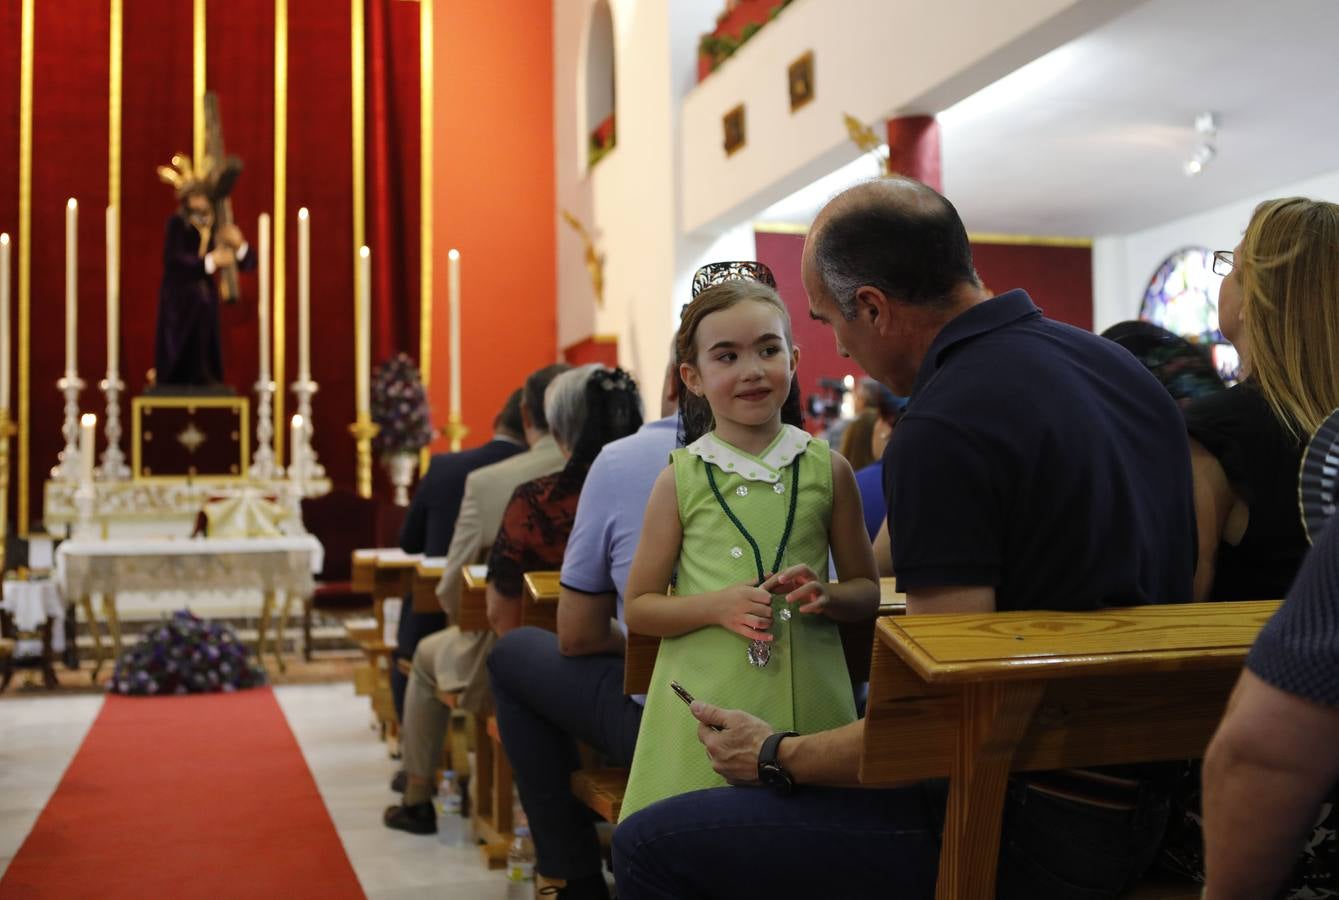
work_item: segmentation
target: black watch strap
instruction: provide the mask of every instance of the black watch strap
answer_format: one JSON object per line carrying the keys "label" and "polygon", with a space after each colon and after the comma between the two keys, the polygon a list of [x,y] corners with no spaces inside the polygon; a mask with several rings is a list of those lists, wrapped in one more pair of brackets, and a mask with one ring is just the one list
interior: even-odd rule
{"label": "black watch strap", "polygon": [[787,737],[798,736],[797,732],[788,731],[775,733],[766,738],[759,752],[758,763],[759,781],[765,785],[789,793],[793,783],[789,775],[777,760],[780,742]]}

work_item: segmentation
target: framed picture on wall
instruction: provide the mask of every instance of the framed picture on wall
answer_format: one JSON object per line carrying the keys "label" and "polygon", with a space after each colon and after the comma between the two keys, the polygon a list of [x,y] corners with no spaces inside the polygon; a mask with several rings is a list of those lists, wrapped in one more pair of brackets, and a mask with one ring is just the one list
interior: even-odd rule
{"label": "framed picture on wall", "polygon": [[723,118],[724,148],[727,156],[732,155],[744,146],[746,142],[745,119],[745,105],[740,104],[725,114]]}
{"label": "framed picture on wall", "polygon": [[808,51],[789,65],[788,70],[788,78],[790,109],[792,113],[806,105],[814,99],[814,74],[813,70],[814,60],[813,51]]}

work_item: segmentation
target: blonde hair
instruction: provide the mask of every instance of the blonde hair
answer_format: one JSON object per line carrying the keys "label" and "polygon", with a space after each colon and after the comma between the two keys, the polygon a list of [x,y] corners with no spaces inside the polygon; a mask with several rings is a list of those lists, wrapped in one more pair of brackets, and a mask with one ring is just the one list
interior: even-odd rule
{"label": "blonde hair", "polygon": [[875,425],[880,417],[876,409],[865,409],[848,424],[842,436],[839,452],[850,464],[853,470],[859,471],[876,461],[873,453],[872,442]]}
{"label": "blonde hair", "polygon": [[1339,407],[1339,205],[1302,198],[1285,198],[1266,201],[1256,206],[1234,264],[1241,268],[1242,314],[1249,342],[1250,371],[1254,380],[1279,419],[1300,438],[1312,434],[1330,412]]}

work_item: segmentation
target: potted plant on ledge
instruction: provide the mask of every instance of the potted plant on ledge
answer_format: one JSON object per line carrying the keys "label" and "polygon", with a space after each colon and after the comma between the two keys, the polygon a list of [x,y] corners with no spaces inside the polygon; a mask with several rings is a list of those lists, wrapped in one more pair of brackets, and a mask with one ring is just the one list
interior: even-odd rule
{"label": "potted plant on ledge", "polygon": [[374,371],[371,387],[371,416],[380,429],[373,441],[374,450],[378,453],[395,489],[394,502],[401,507],[409,504],[409,492],[420,451],[430,443],[434,435],[430,420],[430,410],[419,369],[407,354],[399,353]]}

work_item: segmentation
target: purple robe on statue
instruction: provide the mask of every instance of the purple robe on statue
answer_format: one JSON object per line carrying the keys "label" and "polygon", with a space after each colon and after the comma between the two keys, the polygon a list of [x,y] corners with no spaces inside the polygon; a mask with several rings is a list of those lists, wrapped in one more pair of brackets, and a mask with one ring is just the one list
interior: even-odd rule
{"label": "purple robe on statue", "polygon": [[[167,223],[163,255],[164,271],[160,288],[155,350],[156,382],[161,385],[215,385],[223,382],[219,317],[219,294],[214,276],[206,274],[204,258],[199,254],[200,232],[180,215],[172,215]],[[248,249],[246,256],[238,261],[238,268],[246,272],[256,267],[255,254]],[[212,236],[208,250],[215,248]]]}

